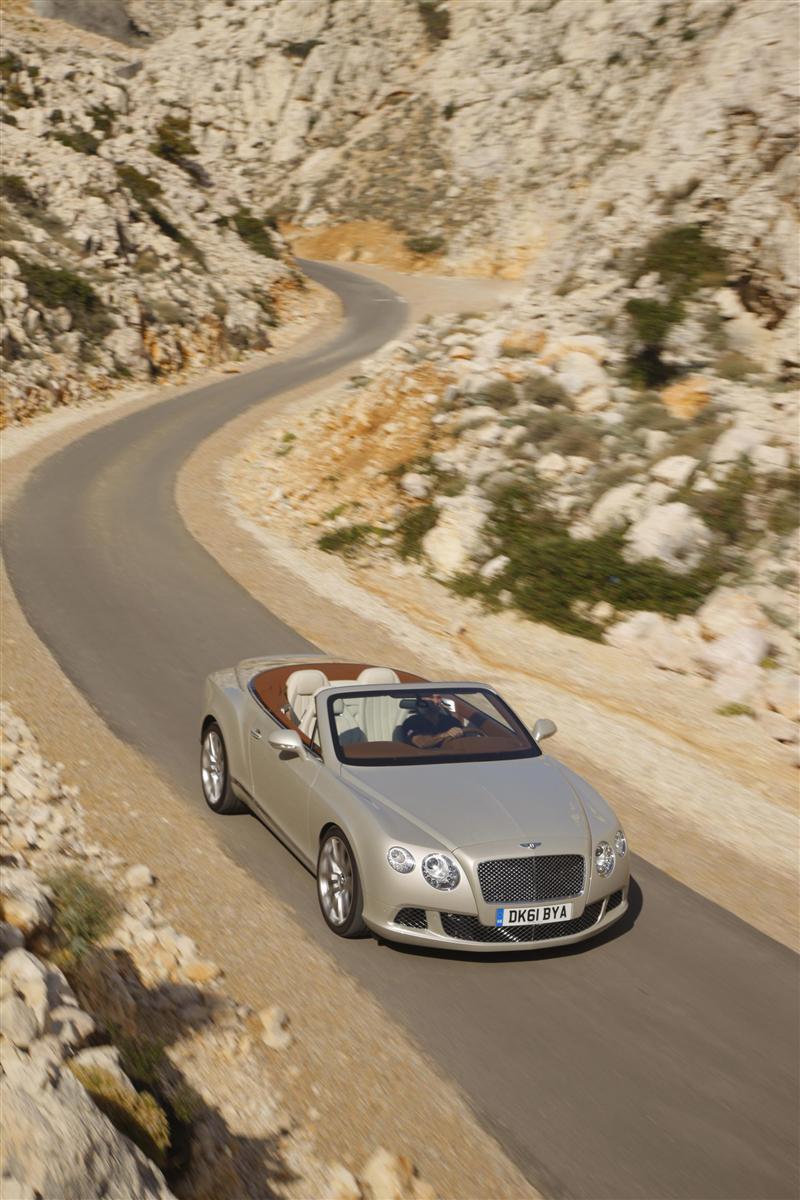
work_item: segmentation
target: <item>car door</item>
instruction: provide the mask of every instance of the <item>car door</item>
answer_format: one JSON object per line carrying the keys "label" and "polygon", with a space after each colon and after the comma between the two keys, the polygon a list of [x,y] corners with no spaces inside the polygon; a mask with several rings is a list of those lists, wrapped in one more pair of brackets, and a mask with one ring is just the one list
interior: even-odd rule
{"label": "car door", "polygon": [[253,706],[250,711],[248,736],[253,797],[266,819],[300,856],[307,860],[314,858],[309,852],[309,791],[314,785],[321,768],[321,761],[313,751],[301,756],[291,756],[274,748],[269,742],[269,734],[275,730],[275,723],[263,711]]}

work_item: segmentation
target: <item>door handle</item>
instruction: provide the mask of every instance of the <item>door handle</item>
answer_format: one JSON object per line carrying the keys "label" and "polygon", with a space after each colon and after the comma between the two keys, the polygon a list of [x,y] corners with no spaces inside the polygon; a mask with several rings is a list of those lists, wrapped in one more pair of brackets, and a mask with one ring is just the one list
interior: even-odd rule
{"label": "door handle", "polygon": [[251,728],[250,732],[252,739],[258,740],[262,738],[262,733],[259,729],[255,728]]}

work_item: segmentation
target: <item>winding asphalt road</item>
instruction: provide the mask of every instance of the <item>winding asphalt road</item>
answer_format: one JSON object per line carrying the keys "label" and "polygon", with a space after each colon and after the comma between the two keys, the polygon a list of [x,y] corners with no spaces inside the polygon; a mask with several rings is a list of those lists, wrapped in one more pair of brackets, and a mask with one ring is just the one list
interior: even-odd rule
{"label": "winding asphalt road", "polygon": [[[207,815],[227,852],[293,908],[298,919],[415,1037],[442,1072],[456,1079],[482,1120],[531,1180],[551,1197],[794,1198],[798,1192],[798,1016],[796,960],[792,953],[643,862],[634,860],[636,881],[631,914],[604,938],[577,948],[522,957],[474,958],[396,949],[373,940],[344,944],[328,933],[317,913],[312,879],[266,830],[250,817],[216,819]],[[310,645],[242,590],[190,536],[176,511],[173,486],[181,465],[197,444],[247,407],[371,352],[400,329],[405,315],[398,297],[373,281],[321,264],[305,264],[309,274],[341,295],[347,320],[338,338],[311,355],[193,390],[92,432],[42,463],[8,515],[5,550],[12,585],[33,628],[112,729],[147,755],[184,798],[192,819],[206,819],[197,778],[198,705],[205,673],[257,653],[305,651]]]}

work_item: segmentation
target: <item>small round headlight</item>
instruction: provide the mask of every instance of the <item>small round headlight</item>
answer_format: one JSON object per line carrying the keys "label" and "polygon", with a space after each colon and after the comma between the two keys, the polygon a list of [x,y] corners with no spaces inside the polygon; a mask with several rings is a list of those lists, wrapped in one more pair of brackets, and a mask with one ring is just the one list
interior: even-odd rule
{"label": "small round headlight", "polygon": [[415,860],[413,856],[407,849],[397,846],[392,846],[387,853],[387,859],[391,867],[399,873],[405,874],[411,872],[414,868],[415,864]]}
{"label": "small round headlight", "polygon": [[624,833],[621,829],[616,832],[614,840],[614,847],[617,854],[622,857],[627,853],[627,841]]}
{"label": "small round headlight", "polygon": [[595,852],[595,866],[598,873],[602,876],[606,876],[610,874],[614,867],[615,863],[615,855],[614,851],[609,843],[605,841],[601,841],[597,846]]}
{"label": "small round headlight", "polygon": [[442,853],[434,853],[426,856],[422,861],[421,867],[423,876],[427,883],[438,890],[453,890],[460,881],[460,872],[456,863],[449,855]]}

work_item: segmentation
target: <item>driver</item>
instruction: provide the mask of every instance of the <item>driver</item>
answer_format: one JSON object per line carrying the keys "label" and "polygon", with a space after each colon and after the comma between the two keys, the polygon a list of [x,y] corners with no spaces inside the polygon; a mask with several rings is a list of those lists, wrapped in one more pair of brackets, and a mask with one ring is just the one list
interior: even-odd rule
{"label": "driver", "polygon": [[401,727],[401,736],[403,741],[419,748],[426,748],[442,746],[452,739],[463,736],[468,732],[461,724],[458,718],[443,705],[441,693],[418,697],[417,710],[404,721]]}

